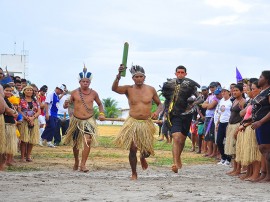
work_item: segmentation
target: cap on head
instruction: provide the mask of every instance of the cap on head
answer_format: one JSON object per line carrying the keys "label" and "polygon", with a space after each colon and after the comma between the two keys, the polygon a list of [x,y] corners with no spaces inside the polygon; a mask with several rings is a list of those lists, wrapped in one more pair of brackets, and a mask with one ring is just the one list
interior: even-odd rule
{"label": "cap on head", "polygon": [[218,87],[214,92],[215,95],[217,95],[221,93],[222,89],[221,87]]}
{"label": "cap on head", "polygon": [[85,64],[83,70],[83,71],[79,73],[79,79],[78,77],[79,81],[82,81],[80,80],[85,78],[90,80],[91,82],[92,78],[92,73],[91,72],[87,72],[87,67],[86,69]]}
{"label": "cap on head", "polygon": [[42,91],[46,93],[48,89],[49,88],[45,85],[43,85],[40,89],[40,91]]}
{"label": "cap on head", "polygon": [[227,90],[226,91],[230,92],[230,86],[225,86],[221,89],[223,90]]}
{"label": "cap on head", "polygon": [[145,75],[145,71],[144,71],[143,67],[142,67],[138,65],[134,65],[136,66],[132,66],[130,70],[130,72],[132,75],[133,78],[136,74],[141,74]]}
{"label": "cap on head", "polygon": [[208,87],[207,86],[203,86],[202,85],[201,90],[208,90]]}
{"label": "cap on head", "polygon": [[209,87],[217,87],[217,83],[215,82],[211,82],[209,85]]}
{"label": "cap on head", "polygon": [[56,87],[57,88],[61,90],[63,91],[67,88],[62,84],[61,84]]}

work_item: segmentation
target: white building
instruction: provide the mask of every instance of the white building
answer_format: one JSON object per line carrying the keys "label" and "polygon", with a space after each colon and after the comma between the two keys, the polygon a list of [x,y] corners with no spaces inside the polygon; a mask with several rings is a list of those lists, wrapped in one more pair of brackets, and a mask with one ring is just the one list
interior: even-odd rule
{"label": "white building", "polygon": [[5,71],[7,67],[7,69],[10,75],[15,76],[19,76],[22,78],[27,78],[28,74],[28,51],[24,51],[26,50],[22,51],[22,54],[1,54],[1,68]]}

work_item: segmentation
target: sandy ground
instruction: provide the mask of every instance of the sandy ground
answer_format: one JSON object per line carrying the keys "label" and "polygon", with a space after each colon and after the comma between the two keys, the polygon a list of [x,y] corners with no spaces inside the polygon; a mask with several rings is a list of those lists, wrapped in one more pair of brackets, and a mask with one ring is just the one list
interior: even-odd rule
{"label": "sandy ground", "polygon": [[[175,174],[171,171],[169,166],[163,167],[157,167],[150,165],[146,171],[143,172],[138,162],[138,181],[132,181],[129,179],[130,173],[130,169],[127,156],[128,152],[121,149],[113,148],[94,148],[91,152],[87,165],[90,170],[89,174],[76,171],[72,171],[73,161],[71,147],[61,146],[57,148],[35,147],[33,150],[34,161],[30,163],[16,163],[17,168],[16,172],[0,172],[0,202],[5,201],[94,201],[270,201],[270,184],[245,182],[236,177],[230,177],[224,174],[231,168],[214,164],[198,165],[184,165],[179,173]],[[110,127],[109,129],[102,127],[101,134],[115,135],[118,131],[120,127]],[[156,156],[164,156],[171,157],[171,151],[156,151]],[[189,152],[183,152],[183,158],[191,158],[196,155]],[[156,159],[152,157],[147,160],[152,162]],[[19,170],[24,167],[28,168],[25,170]],[[111,159],[110,155],[115,157]],[[39,171],[30,171],[34,169]]]}
{"label": "sandy ground", "polygon": [[236,177],[230,177],[223,174],[230,168],[218,165],[202,165],[186,166],[177,174],[172,173],[168,167],[150,167],[147,171],[138,170],[139,179],[136,181],[129,180],[130,171],[127,163],[113,168],[94,169],[88,173],[84,173],[77,171],[72,171],[66,168],[56,169],[45,171],[17,172],[2,172],[0,175],[1,182],[0,189],[0,201],[187,201],[270,201],[270,188],[269,184],[245,182],[240,180]]}

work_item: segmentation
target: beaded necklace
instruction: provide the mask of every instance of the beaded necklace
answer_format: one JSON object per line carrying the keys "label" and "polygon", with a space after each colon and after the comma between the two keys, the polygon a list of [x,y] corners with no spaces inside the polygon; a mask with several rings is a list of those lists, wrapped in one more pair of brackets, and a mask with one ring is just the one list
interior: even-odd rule
{"label": "beaded necklace", "polygon": [[[79,90],[79,94],[83,104],[87,112],[91,114],[92,112],[92,110],[88,108],[84,100],[82,95],[83,93],[82,94],[81,88],[77,89]],[[92,91],[92,90],[91,88],[89,94],[83,94],[85,95],[90,95]]]}

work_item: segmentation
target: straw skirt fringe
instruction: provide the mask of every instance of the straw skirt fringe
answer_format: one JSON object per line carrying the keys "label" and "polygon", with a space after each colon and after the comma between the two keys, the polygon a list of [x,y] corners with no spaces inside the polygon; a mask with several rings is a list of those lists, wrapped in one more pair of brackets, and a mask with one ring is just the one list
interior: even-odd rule
{"label": "straw skirt fringe", "polygon": [[39,132],[39,128],[38,119],[35,119],[34,122],[34,126],[33,128],[29,128],[28,126],[28,122],[25,120],[24,119],[19,127],[18,125],[18,127],[20,134],[20,140],[26,143],[34,144],[34,145],[39,143],[40,134]]}
{"label": "straw skirt fringe", "polygon": [[132,142],[133,142],[141,153],[146,153],[152,155],[154,155],[154,151],[153,147],[154,143],[154,136],[156,132],[156,129],[151,119],[145,120],[137,120],[131,117],[129,117],[125,122],[114,142],[118,146],[129,150],[131,146]]}
{"label": "straw skirt fringe", "polygon": [[240,124],[241,123],[236,123],[238,124],[228,124],[226,131],[226,135],[225,150],[225,154],[230,155],[235,155],[236,153],[236,140],[234,136],[234,135]]}
{"label": "straw skirt fringe", "polygon": [[6,151],[6,140],[5,129],[5,125],[4,116],[2,113],[0,116],[0,154],[4,154]]}
{"label": "straw skirt fringe", "polygon": [[242,153],[242,159],[241,164],[245,166],[250,164],[255,161],[261,161],[261,152],[259,151],[259,147],[257,142],[255,130],[254,131],[251,127],[251,125],[250,125],[246,127],[244,134],[245,137],[243,142]]}
{"label": "straw skirt fringe", "polygon": [[245,138],[246,138],[244,132],[245,131],[239,131],[237,135],[236,146],[236,154],[235,161],[240,163],[241,161],[242,163],[243,157],[243,148],[244,150],[243,145],[244,147],[243,143]]}
{"label": "straw skirt fringe", "polygon": [[91,137],[91,145],[95,146],[98,144],[97,137],[97,127],[96,120],[92,117],[88,119],[84,120],[79,119],[73,116],[72,116],[70,120],[69,127],[63,140],[63,142],[65,145],[69,145],[78,149],[81,148],[83,149],[84,147],[84,143],[88,143],[85,141],[87,141],[85,135],[90,135]]}
{"label": "straw skirt fringe", "polygon": [[15,155],[17,152],[17,148],[18,150],[17,145],[18,145],[17,142],[16,130],[16,126],[15,124],[11,124],[7,123],[5,124],[6,140],[6,154],[7,154]]}

